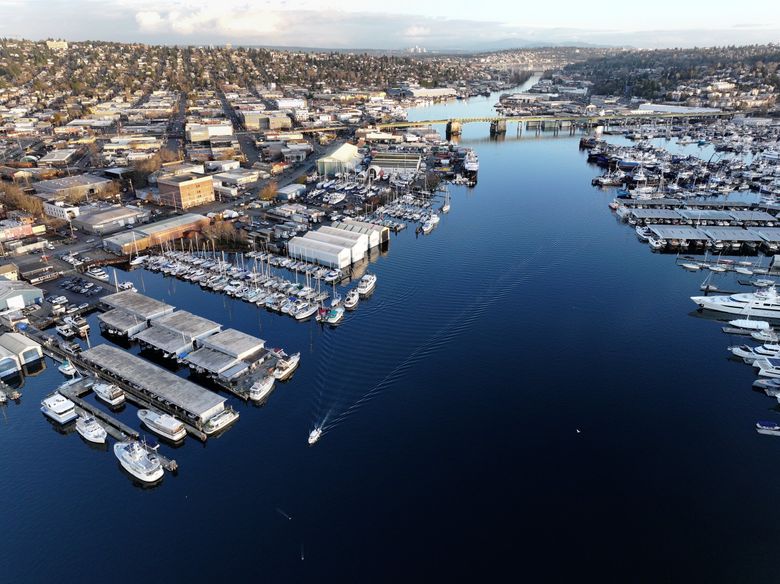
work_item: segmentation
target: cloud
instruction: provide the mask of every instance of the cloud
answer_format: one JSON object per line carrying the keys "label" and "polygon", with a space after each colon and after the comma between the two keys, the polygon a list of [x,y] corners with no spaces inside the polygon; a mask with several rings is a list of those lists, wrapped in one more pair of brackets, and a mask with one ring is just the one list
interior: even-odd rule
{"label": "cloud", "polygon": [[142,32],[156,32],[161,30],[164,24],[163,19],[159,13],[155,11],[142,11],[135,14],[135,19]]}
{"label": "cloud", "polygon": [[431,28],[424,26],[414,25],[407,28],[404,32],[404,36],[412,38],[419,38],[428,36],[431,32]]}

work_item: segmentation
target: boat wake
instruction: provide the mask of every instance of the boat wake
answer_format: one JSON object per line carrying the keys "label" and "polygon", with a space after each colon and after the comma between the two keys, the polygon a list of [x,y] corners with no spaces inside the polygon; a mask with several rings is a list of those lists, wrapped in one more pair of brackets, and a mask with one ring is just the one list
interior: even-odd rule
{"label": "boat wake", "polygon": [[[323,342],[323,356],[316,380],[319,391],[315,403],[315,427],[322,430],[321,435],[330,432],[372,400],[402,379],[416,364],[442,350],[467,331],[493,307],[514,293],[522,285],[564,263],[565,254],[556,252],[555,258],[531,271],[531,267],[550,248],[558,248],[560,239],[539,246],[531,252],[518,259],[522,251],[516,251],[512,258],[513,267],[494,279],[490,285],[482,288],[479,294],[470,296],[469,301],[461,301],[460,296],[468,295],[468,290],[452,290],[446,300],[441,302],[436,310],[448,312],[441,315],[444,320],[433,333],[415,346],[386,374],[361,394],[357,396],[346,391],[352,384],[344,383],[333,391],[329,391],[331,404],[326,415],[321,415],[326,399],[324,388],[329,385],[328,380],[332,380],[333,360],[344,349],[336,346],[337,340]],[[356,367],[354,362],[350,364],[351,382],[368,377],[374,372],[368,365],[369,358],[357,363],[366,363],[365,367]],[[387,301],[386,306],[402,304],[406,301],[396,297]],[[459,306],[456,311],[449,310],[453,306]],[[438,311],[434,316],[439,317]]]}

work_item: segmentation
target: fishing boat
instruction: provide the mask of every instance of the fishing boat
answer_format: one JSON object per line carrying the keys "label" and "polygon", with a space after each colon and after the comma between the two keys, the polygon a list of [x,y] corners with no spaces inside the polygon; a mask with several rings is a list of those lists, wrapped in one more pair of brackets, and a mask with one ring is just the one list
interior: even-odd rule
{"label": "fishing boat", "polygon": [[315,444],[320,438],[322,434],[322,427],[318,426],[313,429],[310,433],[308,437],[308,444],[311,445]]}
{"label": "fishing boat", "polygon": [[75,376],[78,372],[77,370],[70,361],[67,357],[58,367],[58,370],[64,375],[70,377]]}
{"label": "fishing boat", "polygon": [[65,424],[72,421],[78,417],[75,409],[75,405],[72,401],[56,392],[41,401],[41,409],[42,413],[51,419],[61,424]]}
{"label": "fishing boat", "polygon": [[756,431],[760,434],[778,436],[780,436],[780,424],[775,422],[767,421],[757,421],[756,424]]}
{"label": "fishing boat", "polygon": [[144,482],[151,483],[158,481],[163,477],[164,473],[161,462],[155,454],[150,452],[137,441],[122,441],[114,444],[114,453],[123,468],[134,477]]}
{"label": "fishing boat", "polygon": [[357,289],[360,297],[365,297],[372,293],[375,288],[377,280],[376,276],[372,274],[365,274],[361,279],[358,284]]}
{"label": "fishing boat", "polygon": [[273,372],[274,378],[280,381],[288,380],[299,364],[300,360],[300,353],[295,353],[292,355],[287,355],[281,348],[270,351],[276,356],[278,360]]}
{"label": "fishing boat", "polygon": [[100,425],[95,417],[90,415],[83,415],[78,417],[76,424],[76,430],[84,439],[90,442],[98,444],[103,444],[106,442],[107,434],[106,430]]}
{"label": "fishing boat", "polygon": [[249,391],[249,398],[253,401],[261,401],[273,390],[275,379],[272,375],[267,375],[254,382]]}
{"label": "fishing boat", "polygon": [[118,406],[125,402],[126,397],[124,391],[115,385],[113,384],[99,382],[92,385],[92,389],[97,397],[98,398],[112,406]]}
{"label": "fishing boat", "polygon": [[348,292],[344,301],[344,308],[348,310],[354,310],[359,305],[360,295],[357,289],[353,289]]}
{"label": "fishing boat", "polygon": [[162,437],[170,440],[176,442],[184,439],[186,435],[186,429],[183,423],[171,415],[160,413],[147,409],[140,409],[137,414],[139,419],[145,424],[148,429]]}

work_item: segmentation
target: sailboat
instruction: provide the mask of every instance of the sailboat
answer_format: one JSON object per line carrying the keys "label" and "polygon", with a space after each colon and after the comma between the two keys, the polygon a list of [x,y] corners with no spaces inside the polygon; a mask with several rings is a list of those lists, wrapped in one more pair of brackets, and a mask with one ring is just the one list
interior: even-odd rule
{"label": "sailboat", "polygon": [[450,198],[448,189],[446,190],[445,191],[445,200],[443,205],[441,208],[441,212],[444,213],[448,213],[450,210]]}

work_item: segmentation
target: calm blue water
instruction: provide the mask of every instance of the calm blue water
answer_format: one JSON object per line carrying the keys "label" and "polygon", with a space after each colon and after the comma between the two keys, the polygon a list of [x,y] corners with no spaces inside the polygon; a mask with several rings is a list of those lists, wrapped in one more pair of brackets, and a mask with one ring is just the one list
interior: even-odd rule
{"label": "calm blue water", "polygon": [[[63,380],[52,364],[39,376],[26,378],[21,403],[0,408],[1,582],[214,580],[324,582],[559,579],[775,581],[774,551],[780,541],[775,502],[779,441],[754,433],[755,420],[776,417],[773,400],[751,391],[752,369],[726,360],[727,339],[715,322],[689,316],[702,276],[675,269],[673,257],[653,254],[606,207],[612,195],[589,186],[598,169],[587,165],[574,137],[488,140],[486,125],[467,126],[461,143],[477,147],[482,165],[476,188],[452,188],[452,210],[430,236],[416,238],[411,229],[392,239],[388,253],[370,267],[379,277],[377,292],[336,330],[299,323],[162,276],[136,271],[127,276],[148,294],[304,355],[294,380],[277,388],[264,408],[231,401],[242,417],[230,431],[204,445],[188,438],[183,448],[162,448],[179,462],[180,472],[153,489],[138,489],[119,468],[113,454],[88,447],[77,434],[58,434],[38,411],[38,400]],[[305,443],[310,428],[327,416],[327,432],[314,448]],[[119,417],[138,427],[130,405]],[[412,115],[437,117],[434,109]],[[108,342],[93,331],[92,342]]]}

